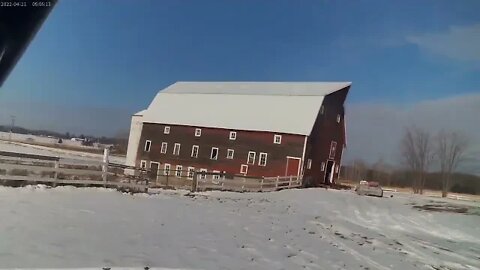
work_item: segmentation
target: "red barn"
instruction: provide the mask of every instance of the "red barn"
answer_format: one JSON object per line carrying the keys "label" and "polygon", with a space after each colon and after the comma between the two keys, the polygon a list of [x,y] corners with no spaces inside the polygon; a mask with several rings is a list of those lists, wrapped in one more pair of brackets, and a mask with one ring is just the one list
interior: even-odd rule
{"label": "red barn", "polygon": [[346,145],[344,110],[344,103],[351,84],[347,82],[178,82],[160,91],[147,109],[132,116],[132,122],[127,157],[127,165],[146,168],[173,169],[220,172],[259,177],[286,176],[302,176],[305,186],[333,183],[338,176],[343,150]]}

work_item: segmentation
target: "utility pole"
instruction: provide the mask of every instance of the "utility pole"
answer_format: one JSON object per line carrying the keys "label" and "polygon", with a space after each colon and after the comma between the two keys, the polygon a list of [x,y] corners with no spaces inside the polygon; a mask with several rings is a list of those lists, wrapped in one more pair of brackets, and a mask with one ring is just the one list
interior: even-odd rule
{"label": "utility pole", "polygon": [[12,139],[12,135],[15,124],[15,116],[11,115],[10,118],[11,116],[11,125],[9,137],[9,141],[13,140]]}

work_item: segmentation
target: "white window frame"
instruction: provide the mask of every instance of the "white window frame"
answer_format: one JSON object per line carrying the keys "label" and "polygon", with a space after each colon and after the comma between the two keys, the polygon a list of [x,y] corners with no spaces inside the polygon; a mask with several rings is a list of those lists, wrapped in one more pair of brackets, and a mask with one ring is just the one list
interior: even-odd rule
{"label": "white window frame", "polygon": [[[166,163],[164,164],[163,175],[170,175],[171,168],[171,164]],[[168,166],[168,170],[167,168]]]}
{"label": "white window frame", "polygon": [[242,164],[240,169],[240,173],[246,175],[248,172],[248,165],[244,164]]}
{"label": "white window frame", "polygon": [[170,134],[170,128],[171,130],[170,126],[165,126],[164,129],[164,134]]}
{"label": "white window frame", "polygon": [[146,169],[147,167],[147,161],[145,160],[141,160],[140,163],[140,168],[142,169]]}
{"label": "white window frame", "polygon": [[202,175],[201,172],[208,172],[207,169],[200,169],[200,175],[199,179],[204,180],[206,179],[206,175]]}
{"label": "white window frame", "polygon": [[237,132],[233,131],[230,131],[229,135],[229,139],[232,140],[236,140],[236,138]]}
{"label": "white window frame", "polygon": [[[144,150],[146,152],[150,152],[152,144],[151,140],[147,140],[145,141]],[[148,150],[147,147],[147,143],[148,145]]]}
{"label": "white window frame", "polygon": [[[267,162],[268,154],[263,152],[260,152],[259,154],[258,165],[261,166],[266,166]],[[265,156],[265,160],[264,164],[261,163],[262,159],[262,155]]]}
{"label": "white window frame", "polygon": [[[234,149],[227,149],[227,154],[226,158],[229,159],[234,159]],[[229,155],[231,152],[231,156]]]}
{"label": "white window frame", "polygon": [[274,136],[274,144],[281,144],[282,139],[282,135],[276,134]]}
{"label": "white window frame", "polygon": [[[198,158],[199,148],[199,146],[198,145],[194,145],[192,146],[191,157],[194,158]],[[194,149],[196,149],[196,153],[194,151]],[[195,156],[194,153],[196,154]]]}
{"label": "white window frame", "polygon": [[203,131],[199,128],[196,128],[195,131],[195,137],[200,137],[202,132]]}
{"label": "white window frame", "polygon": [[312,161],[312,159],[307,159],[307,169],[311,169]]}
{"label": "white window frame", "polygon": [[341,121],[341,115],[339,114],[337,114],[337,123],[340,123]]}
{"label": "white window frame", "polygon": [[321,171],[325,171],[325,162],[322,162],[321,165]]}
{"label": "white window frame", "polygon": [[[220,180],[220,175],[218,175],[212,174],[212,180]],[[214,173],[220,173],[220,171],[216,170],[211,171]]]}
{"label": "white window frame", "polygon": [[[335,141],[331,141],[331,143],[329,153],[329,159],[334,159],[336,155],[337,146],[337,142]],[[334,150],[334,151],[331,150],[335,149]]]}
{"label": "white window frame", "polygon": [[188,167],[187,170],[187,179],[191,179],[191,181],[194,177],[195,168],[193,167]]}
{"label": "white window frame", "polygon": [[183,169],[182,165],[177,165],[176,164],[175,175],[177,178],[181,178],[182,174],[182,167]]}
{"label": "white window frame", "polygon": [[[176,143],[174,144],[173,155],[179,156],[177,155],[180,155],[180,151],[181,145],[180,143]],[[177,147],[178,145],[178,149]]]}
{"label": "white window frame", "polygon": [[166,154],[168,149],[168,143],[166,142],[162,142],[161,149],[161,151],[159,151],[163,154]]}
{"label": "white window frame", "polygon": [[[247,157],[247,164],[250,165],[254,165],[255,163],[256,156],[256,152],[252,151],[249,151]],[[250,161],[250,156],[253,152],[253,158],[251,162]]]}
{"label": "white window frame", "polygon": [[[218,160],[219,152],[219,148],[215,147],[212,147],[211,150],[210,159],[213,160]],[[216,153],[216,157],[214,158],[213,159],[212,155],[215,148],[217,152]]]}

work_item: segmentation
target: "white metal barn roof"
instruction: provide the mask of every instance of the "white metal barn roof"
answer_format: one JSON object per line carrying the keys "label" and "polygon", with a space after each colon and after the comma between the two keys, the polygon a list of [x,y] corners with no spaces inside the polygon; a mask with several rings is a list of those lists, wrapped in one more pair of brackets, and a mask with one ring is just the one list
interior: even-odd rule
{"label": "white metal barn roof", "polygon": [[170,124],[252,131],[264,131],[293,134],[310,135],[312,129],[322,103],[324,96],[352,85],[348,82],[323,83],[317,82],[301,82],[297,83],[291,82],[176,82],[158,93],[146,111],[143,112],[143,122],[150,123]]}

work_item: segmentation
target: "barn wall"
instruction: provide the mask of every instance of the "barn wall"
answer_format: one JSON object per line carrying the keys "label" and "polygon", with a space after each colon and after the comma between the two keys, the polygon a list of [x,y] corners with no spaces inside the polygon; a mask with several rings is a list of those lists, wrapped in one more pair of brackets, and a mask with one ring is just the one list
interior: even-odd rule
{"label": "barn wall", "polygon": [[[202,132],[201,137],[194,137],[196,127],[176,125],[167,125],[171,127],[170,134],[164,134],[164,124],[144,123],[137,156],[136,166],[140,166],[140,160],[147,160],[148,168],[151,161],[171,164],[172,168],[177,165],[182,165],[185,171],[189,165],[197,170],[203,168],[209,170],[227,171],[228,173],[239,174],[241,165],[247,163],[248,152],[252,151],[256,152],[255,165],[248,165],[248,176],[280,176],[285,175],[286,165],[286,156],[302,157],[304,145],[304,140],[305,136],[300,135],[282,134],[282,140],[281,144],[273,144],[274,133],[267,132],[247,131],[237,131],[237,136],[236,140],[230,140],[229,137],[230,130],[225,129],[207,128],[201,128]],[[260,151],[268,154],[267,163],[266,167],[258,165],[259,155]],[[219,147],[219,155],[218,160],[210,160],[211,147]],[[199,145],[199,153],[198,158],[191,158],[192,145]],[[181,143],[180,156],[173,155],[174,143]],[[152,144],[150,152],[144,152],[145,140],[151,140]],[[163,155],[160,151],[162,142],[167,142],[168,146],[167,153]],[[227,159],[226,157],[228,148],[235,150],[234,159]]]}
{"label": "barn wall", "polygon": [[[139,146],[140,139],[142,131],[142,116],[140,115],[133,115],[131,119],[131,124],[129,136],[127,152],[126,159],[126,165],[131,166],[135,166],[137,157],[137,150]],[[132,174],[134,173],[130,170],[129,170],[124,171],[128,174]]]}
{"label": "barn wall", "polygon": [[[349,87],[326,96],[323,102],[324,110],[323,114],[319,112],[318,116],[307,142],[307,148],[305,158],[304,173],[305,185],[316,186],[323,183],[325,175],[325,170],[322,171],[322,161],[326,165],[328,160],[330,160],[329,155],[330,151],[331,141],[336,141],[337,145],[334,158],[332,159],[335,163],[333,182],[338,178],[340,164],[346,137],[345,131],[344,110],[344,103],[350,87]],[[306,168],[308,158],[312,160],[312,164],[310,169]],[[341,118],[340,123],[337,123],[337,115],[339,114]],[[335,169],[338,164],[338,171]]]}

